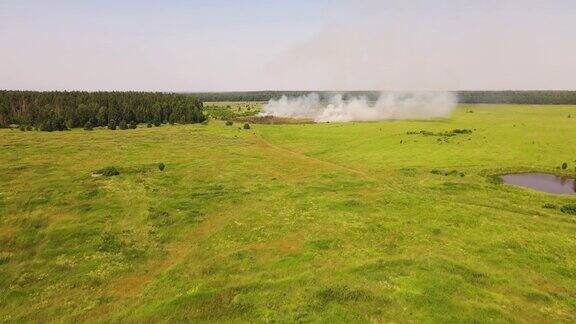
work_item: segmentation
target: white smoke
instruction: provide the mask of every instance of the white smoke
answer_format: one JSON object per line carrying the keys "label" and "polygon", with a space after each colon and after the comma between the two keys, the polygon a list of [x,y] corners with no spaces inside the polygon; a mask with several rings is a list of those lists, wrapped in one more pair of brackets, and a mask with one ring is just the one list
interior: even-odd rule
{"label": "white smoke", "polygon": [[394,119],[424,119],[449,117],[456,106],[457,102],[456,96],[449,92],[382,92],[376,102],[370,102],[365,96],[355,97],[344,100],[341,94],[334,95],[326,102],[322,102],[319,95],[314,93],[298,97],[289,98],[284,96],[277,100],[272,99],[265,105],[261,114],[263,116],[270,116],[300,118],[309,118],[317,122],[338,122],[361,121],[370,121]]}

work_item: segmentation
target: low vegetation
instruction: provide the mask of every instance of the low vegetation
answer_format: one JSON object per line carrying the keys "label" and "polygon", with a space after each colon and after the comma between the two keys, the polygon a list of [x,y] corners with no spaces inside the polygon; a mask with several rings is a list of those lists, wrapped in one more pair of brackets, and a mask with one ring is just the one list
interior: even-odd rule
{"label": "low vegetation", "polygon": [[576,203],[570,203],[572,204],[568,204],[564,205],[560,208],[561,212],[566,213],[564,214],[576,215]]}
{"label": "low vegetation", "polygon": [[205,113],[211,118],[215,119],[231,121],[240,118],[254,116],[258,114],[261,110],[262,103],[258,102],[206,102],[204,105]]}
{"label": "low vegetation", "polygon": [[[471,323],[476,322],[576,322],[575,195],[554,195],[504,186],[496,174],[535,170],[552,173],[565,160],[572,170],[576,140],[574,119],[565,118],[575,106],[482,106],[464,105],[448,120],[269,125],[236,120],[233,128],[222,122],[111,132],[98,123],[90,133],[80,128],[58,133],[22,132],[15,128],[0,130],[0,321],[5,322],[395,322]],[[416,129],[434,130],[479,129],[470,135],[456,135],[441,145],[405,132]],[[116,176],[91,176],[106,166],[116,166]],[[246,123],[254,127],[245,132],[241,126]]]}
{"label": "low vegetation", "polygon": [[556,205],[552,203],[544,203],[542,206],[542,208],[549,209],[557,209],[557,205]]}
{"label": "low vegetation", "polygon": [[436,132],[434,132],[425,130],[417,131],[419,132],[413,131],[409,131],[405,133],[408,135],[414,135],[435,136],[448,137],[455,136],[461,134],[471,134],[473,131],[469,129],[454,129],[450,131]]}
{"label": "low vegetation", "polygon": [[436,169],[432,169],[431,173],[436,175],[451,176],[457,176],[464,177],[465,175],[465,173],[457,171],[457,170],[444,171]]}
{"label": "low vegetation", "polygon": [[92,173],[95,175],[98,175],[107,177],[119,175],[120,173],[116,167],[110,166],[98,170]]}

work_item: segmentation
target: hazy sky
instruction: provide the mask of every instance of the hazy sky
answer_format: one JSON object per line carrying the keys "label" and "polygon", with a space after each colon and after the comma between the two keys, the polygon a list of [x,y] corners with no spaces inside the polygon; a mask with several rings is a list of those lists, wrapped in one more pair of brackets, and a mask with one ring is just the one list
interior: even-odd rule
{"label": "hazy sky", "polygon": [[196,91],[284,89],[307,90],[351,90],[355,89],[400,90],[512,89],[576,89],[576,0],[499,0],[313,1],[241,1],[209,0],[205,1],[99,0],[0,0],[0,89],[59,89]]}

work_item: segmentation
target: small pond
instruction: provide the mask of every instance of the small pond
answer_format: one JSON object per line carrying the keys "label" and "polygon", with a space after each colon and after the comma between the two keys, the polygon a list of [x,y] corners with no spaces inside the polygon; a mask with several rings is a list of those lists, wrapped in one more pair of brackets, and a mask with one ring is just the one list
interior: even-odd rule
{"label": "small pond", "polygon": [[544,173],[519,173],[517,174],[512,174],[502,175],[501,177],[504,183],[514,185],[525,187],[548,193],[557,194],[572,194],[576,193],[576,183],[574,178],[565,177]]}

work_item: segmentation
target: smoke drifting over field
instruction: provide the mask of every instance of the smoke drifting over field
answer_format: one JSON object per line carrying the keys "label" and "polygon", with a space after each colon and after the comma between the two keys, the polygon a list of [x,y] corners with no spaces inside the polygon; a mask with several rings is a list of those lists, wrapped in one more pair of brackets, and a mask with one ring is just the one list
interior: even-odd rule
{"label": "smoke drifting over field", "polygon": [[456,106],[457,100],[454,94],[447,92],[382,92],[376,102],[371,102],[365,97],[354,97],[344,100],[341,94],[334,95],[325,102],[320,100],[320,95],[313,93],[303,96],[291,98],[284,96],[277,100],[273,99],[266,104],[261,115],[270,116],[300,118],[310,118],[317,122],[338,122],[361,121],[370,121],[396,119],[424,119],[449,117]]}

